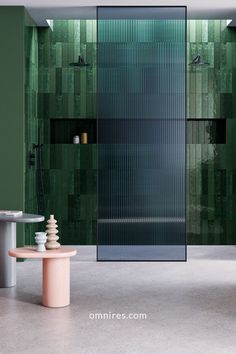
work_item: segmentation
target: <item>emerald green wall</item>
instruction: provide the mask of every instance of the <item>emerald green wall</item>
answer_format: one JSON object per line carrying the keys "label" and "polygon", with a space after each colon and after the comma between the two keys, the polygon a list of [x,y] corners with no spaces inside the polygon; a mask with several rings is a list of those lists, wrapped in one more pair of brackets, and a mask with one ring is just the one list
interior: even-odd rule
{"label": "emerald green wall", "polygon": [[[25,125],[24,114],[24,7],[1,7],[0,16],[0,41],[1,45],[0,66],[0,96],[1,100],[0,109],[0,160],[1,164],[0,193],[0,209],[9,209],[24,210],[25,187],[24,180],[24,175],[25,151],[24,146],[25,138],[24,129]],[[23,226],[17,226],[17,241],[18,245],[23,245],[24,240]]]}
{"label": "emerald green wall", "polygon": [[[235,102],[236,94],[236,63],[235,59],[236,49],[236,33],[234,29],[227,28],[225,20],[195,21],[191,19],[188,23],[188,63],[195,55],[200,54],[207,63],[211,64],[207,67],[197,68],[188,65],[188,118],[199,119],[195,121],[188,121],[188,181],[187,194],[188,206],[187,211],[188,215],[188,244],[235,244],[236,240],[236,155],[236,106]],[[217,134],[222,136],[223,132],[221,128],[216,132],[217,121],[220,117],[226,120],[226,139],[224,143],[217,141]],[[210,120],[203,121],[204,117]]]}
{"label": "emerald green wall", "polygon": [[[38,112],[39,124],[42,129],[44,145],[42,151],[42,169],[41,174],[43,181],[43,189],[38,185],[40,201],[39,209],[46,217],[53,213],[58,221],[60,241],[64,244],[96,244],[96,132],[96,27],[96,20],[55,20],[53,24],[53,31],[49,28],[40,28],[38,32],[39,50],[39,75]],[[81,133],[86,130],[89,134],[89,145],[73,145],[73,135]],[[68,64],[78,61],[78,55],[82,55],[85,60],[91,65],[87,67],[73,67]],[[61,119],[62,124],[54,124],[56,118],[59,123]],[[55,134],[53,142],[49,133]]]}
{"label": "emerald green wall", "polygon": [[[24,209],[30,212],[42,212],[46,217],[53,212],[58,220],[62,243],[85,244],[95,244],[96,235],[96,141],[90,139],[90,144],[75,146],[66,140],[71,128],[65,128],[64,122],[69,127],[74,126],[73,120],[79,123],[77,130],[85,119],[92,126],[96,114],[96,20],[70,21],[54,21],[54,30],[42,28],[38,29],[38,40],[35,26],[22,7],[1,7],[0,20],[1,53],[0,60],[0,93],[1,97],[0,114],[0,151],[1,167],[0,208]],[[236,220],[235,216],[236,194],[236,102],[235,97],[236,84],[236,37],[235,30],[226,27],[226,21],[214,20],[199,21],[189,20],[188,25],[188,63],[198,53],[211,65],[205,68],[194,68],[188,65],[188,118],[197,120],[188,121],[188,184],[187,188],[188,214],[188,244],[235,244]],[[37,167],[31,169],[26,163],[27,157],[33,143],[38,143],[37,131],[39,126],[42,130],[44,146],[42,152],[42,172],[39,176],[43,182],[43,193],[38,184]],[[223,118],[226,122],[226,134],[224,142],[217,141],[217,120]],[[50,134],[53,119],[63,119],[63,124],[57,126],[57,136],[61,138],[52,142]],[[91,66],[84,68],[74,68],[68,64],[75,61],[80,53]],[[26,226],[26,244],[34,243],[33,236],[35,226]],[[18,244],[24,244],[23,228],[18,229]],[[45,227],[40,224],[39,229]]]}
{"label": "emerald green wall", "polygon": [[[50,123],[53,118],[63,119],[72,118],[76,119],[96,117],[95,87],[96,70],[96,21],[54,21],[54,29],[39,29],[39,82],[38,111],[39,121],[44,131],[43,173],[45,192],[46,214],[55,213],[58,219],[63,243],[95,244],[96,214],[96,146],[92,144],[87,146],[74,146],[69,143],[51,144],[50,137]],[[234,219],[236,182],[234,151],[236,142],[234,137],[236,112],[234,103],[235,89],[234,83],[236,65],[234,61],[236,46],[235,30],[226,28],[226,21],[215,20],[203,21],[189,20],[188,25],[188,62],[199,53],[210,66],[205,68],[194,68],[188,65],[188,117],[198,121],[188,121],[188,184],[187,189],[188,215],[188,244],[235,244],[234,233],[236,218]],[[217,140],[215,119],[226,119],[226,140],[222,143]],[[89,68],[71,68],[68,63],[75,61],[80,54],[93,65]],[[62,132],[58,132],[59,136],[68,136],[68,131],[63,124]]]}

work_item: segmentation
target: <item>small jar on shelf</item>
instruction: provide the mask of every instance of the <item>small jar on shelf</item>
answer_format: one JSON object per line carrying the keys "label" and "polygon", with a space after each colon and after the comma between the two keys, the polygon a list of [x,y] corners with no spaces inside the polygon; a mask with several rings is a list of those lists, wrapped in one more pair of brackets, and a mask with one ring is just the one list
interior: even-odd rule
{"label": "small jar on shelf", "polygon": [[88,144],[88,134],[85,132],[84,131],[81,135],[81,144]]}
{"label": "small jar on shelf", "polygon": [[80,140],[79,135],[75,135],[73,138],[73,144],[80,144]]}

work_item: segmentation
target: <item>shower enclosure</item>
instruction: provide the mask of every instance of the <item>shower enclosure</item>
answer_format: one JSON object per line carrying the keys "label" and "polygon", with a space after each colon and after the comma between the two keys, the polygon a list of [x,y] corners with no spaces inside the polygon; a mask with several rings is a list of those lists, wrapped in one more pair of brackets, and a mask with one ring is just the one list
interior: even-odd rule
{"label": "shower enclosure", "polygon": [[102,261],[117,260],[173,260],[177,261],[186,260],[185,201],[185,180],[186,144],[185,140],[186,92],[186,7],[98,7],[97,16],[97,37],[98,43],[97,66],[98,162],[98,220],[97,229],[98,237],[97,258]]}
{"label": "shower enclosure", "polygon": [[[185,205],[185,135],[186,15],[186,7],[98,7],[91,19],[53,20],[51,28],[34,28],[29,52],[34,53],[28,55],[32,76],[39,80],[29,80],[29,93],[34,92],[31,101],[35,112],[33,121],[29,109],[27,144],[26,205],[29,212],[39,212],[47,218],[53,213],[58,221],[61,244],[88,245],[97,245],[97,260],[186,260]],[[26,244],[34,244],[34,229],[26,227]],[[87,137],[86,144],[73,144],[73,137],[85,133]],[[33,75],[37,69],[38,75]]]}

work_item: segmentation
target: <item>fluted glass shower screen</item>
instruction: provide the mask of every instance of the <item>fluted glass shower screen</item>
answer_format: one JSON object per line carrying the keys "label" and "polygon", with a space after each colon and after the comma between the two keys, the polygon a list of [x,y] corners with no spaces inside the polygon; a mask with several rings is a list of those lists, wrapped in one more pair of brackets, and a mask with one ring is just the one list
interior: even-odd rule
{"label": "fluted glass shower screen", "polygon": [[186,261],[185,199],[186,147],[186,7],[97,7],[97,107],[98,167],[98,211],[97,234],[97,259],[103,261],[153,261],[157,260],[168,261]]}

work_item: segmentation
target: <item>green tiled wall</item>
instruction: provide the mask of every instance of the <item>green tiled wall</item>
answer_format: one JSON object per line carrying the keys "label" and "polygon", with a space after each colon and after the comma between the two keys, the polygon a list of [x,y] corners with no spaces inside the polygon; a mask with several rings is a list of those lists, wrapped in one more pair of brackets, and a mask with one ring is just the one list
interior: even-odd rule
{"label": "green tiled wall", "polygon": [[[38,212],[37,201],[36,174],[36,166],[29,166],[29,153],[33,152],[33,144],[38,143],[38,127],[37,106],[38,84],[38,49],[37,28],[30,16],[25,11],[25,29],[24,33],[25,37],[25,209],[28,213],[32,213],[36,214]],[[31,241],[34,237],[34,232],[39,228],[38,224],[25,224],[25,245],[32,243]]]}
{"label": "green tiled wall", "polygon": [[[39,209],[46,217],[53,212],[58,220],[61,241],[65,244],[95,244],[96,224],[96,145],[50,144],[50,119],[56,118],[85,119],[96,118],[96,21],[92,20],[70,21],[54,21],[54,30],[42,28],[38,29],[39,60],[38,65],[38,125],[43,129],[43,153],[41,177],[42,176],[45,208],[39,205]],[[192,121],[188,121],[188,131],[192,133],[188,138],[189,143],[187,147],[188,159],[187,163],[188,173],[187,194],[188,244],[234,244],[236,240],[235,232],[236,226],[236,116],[236,102],[234,98],[236,93],[236,30],[226,28],[226,20],[188,20],[188,63],[199,53],[210,65],[205,68],[194,68],[188,65],[188,83],[187,116],[191,119],[226,119],[226,144],[215,144],[210,133],[201,129],[208,129],[209,123],[205,126]],[[34,199],[42,200],[39,195],[34,194],[39,189],[35,184],[34,173],[32,169],[28,174],[27,192],[33,197],[27,197],[29,209],[35,209]],[[92,66],[85,68],[74,68],[68,64],[77,60],[79,54]],[[37,121],[33,118],[28,134],[28,142],[32,144],[37,125]],[[35,82],[30,84],[32,88],[31,95],[32,103],[37,87]],[[27,240],[34,242],[29,233]],[[36,69],[36,62],[31,69]],[[36,117],[34,113],[30,116]]]}
{"label": "green tiled wall", "polygon": [[[84,145],[72,145],[72,139],[66,144],[51,144],[50,137],[50,119],[68,119],[68,125],[72,119],[96,119],[96,20],[55,20],[53,24],[53,31],[49,28],[42,28],[38,29],[39,51],[39,75],[38,112],[39,124],[43,131],[43,142],[42,175],[44,187],[44,196],[45,210],[40,211],[47,217],[53,213],[58,221],[60,241],[64,244],[96,244],[96,145],[92,144]],[[90,66],[86,67],[75,67],[68,65],[77,61],[80,54]]]}
{"label": "green tiled wall", "polygon": [[234,244],[236,240],[236,156],[236,108],[235,102],[236,88],[236,63],[235,59],[236,47],[236,34],[235,30],[227,28],[225,20],[188,20],[188,60],[189,64],[195,55],[200,54],[205,62],[209,63],[208,67],[194,68],[188,64],[188,118],[206,118],[213,119],[222,118],[226,119],[226,144],[213,144],[211,139],[207,141],[200,141],[197,137],[203,135],[202,129],[203,125],[192,121],[188,121],[188,131],[195,136],[188,136],[188,141],[197,143],[189,143],[187,147],[188,157],[188,175],[187,196],[188,206],[187,210],[188,222],[188,244]]}

